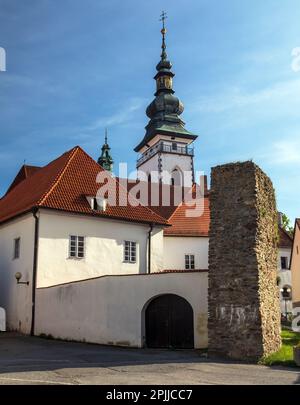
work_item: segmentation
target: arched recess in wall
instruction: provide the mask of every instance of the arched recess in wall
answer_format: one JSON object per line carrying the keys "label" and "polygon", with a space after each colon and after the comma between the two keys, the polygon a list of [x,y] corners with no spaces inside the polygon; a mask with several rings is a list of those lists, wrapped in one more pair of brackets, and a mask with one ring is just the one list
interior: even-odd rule
{"label": "arched recess in wall", "polygon": [[176,167],[172,170],[171,175],[171,185],[176,186],[183,186],[184,180],[183,172],[182,171],[179,167]]}

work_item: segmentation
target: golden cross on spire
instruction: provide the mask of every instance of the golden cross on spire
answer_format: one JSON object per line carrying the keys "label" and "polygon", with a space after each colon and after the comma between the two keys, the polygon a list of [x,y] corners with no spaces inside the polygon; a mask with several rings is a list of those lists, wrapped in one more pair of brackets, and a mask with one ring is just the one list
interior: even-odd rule
{"label": "golden cross on spire", "polygon": [[162,13],[160,17],[161,17],[160,20],[161,22],[162,20],[163,26],[163,30],[165,30],[165,20],[168,18],[166,12],[164,11],[162,11]]}

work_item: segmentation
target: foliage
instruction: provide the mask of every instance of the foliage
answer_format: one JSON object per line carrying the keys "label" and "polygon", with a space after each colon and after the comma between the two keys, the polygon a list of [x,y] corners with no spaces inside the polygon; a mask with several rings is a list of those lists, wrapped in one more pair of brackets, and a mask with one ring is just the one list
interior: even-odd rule
{"label": "foliage", "polygon": [[293,234],[294,229],[289,218],[288,218],[286,214],[282,214],[282,228],[288,233],[292,236]]}

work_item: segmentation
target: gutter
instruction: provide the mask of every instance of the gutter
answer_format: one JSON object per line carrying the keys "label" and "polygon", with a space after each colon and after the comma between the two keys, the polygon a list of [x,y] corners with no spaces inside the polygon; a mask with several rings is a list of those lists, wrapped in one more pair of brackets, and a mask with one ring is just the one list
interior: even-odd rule
{"label": "gutter", "polygon": [[34,208],[32,212],[35,219],[34,241],[34,248],[33,263],[32,284],[32,309],[31,328],[30,335],[34,337],[35,329],[35,315],[36,293],[36,288],[37,274],[38,252],[39,230],[39,225],[38,208]]}
{"label": "gutter", "polygon": [[150,228],[148,234],[148,269],[147,273],[150,274],[151,272],[151,237],[153,228],[153,224],[149,224],[150,226]]}

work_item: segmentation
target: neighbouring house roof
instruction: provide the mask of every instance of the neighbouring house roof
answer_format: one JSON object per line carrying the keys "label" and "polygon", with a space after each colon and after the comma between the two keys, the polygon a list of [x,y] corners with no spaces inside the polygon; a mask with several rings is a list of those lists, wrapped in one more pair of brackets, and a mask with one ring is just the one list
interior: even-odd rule
{"label": "neighbouring house roof", "polygon": [[[164,230],[164,236],[195,236],[208,237],[210,220],[209,201],[209,193],[207,189],[207,182],[204,178],[204,196],[198,200],[200,210],[197,216],[196,209],[186,203],[180,201],[176,203],[174,196],[176,193],[176,186],[157,184],[159,188],[159,203],[154,205],[151,201],[153,190],[151,187],[154,183],[144,183],[148,189],[148,203],[151,210],[168,220],[171,226]],[[165,192],[170,194],[170,204],[166,206],[162,204],[162,195]],[[128,191],[132,192],[134,186],[135,186],[139,183],[135,180],[129,180],[127,184]],[[186,189],[188,195],[191,191],[190,197],[195,198],[195,189],[196,185],[195,183],[192,189]],[[191,212],[196,216],[188,216]]]}
{"label": "neighbouring house roof", "polygon": [[[98,217],[104,217],[146,223],[150,223],[164,225],[168,225],[168,221],[157,214],[150,209],[141,205],[133,206],[128,204],[125,206],[117,203],[115,207],[108,204],[106,211],[96,211],[91,209],[86,197],[88,195],[96,195],[99,188],[100,184],[96,182],[97,175],[104,169],[99,165],[87,154],[78,146],[72,149],[42,168],[36,168],[27,170],[28,166],[26,168],[22,167],[16,178],[6,194],[0,201],[0,223],[4,222],[16,216],[30,211],[35,208],[45,208],[69,212],[92,215]],[[117,179],[111,178],[111,187],[117,188],[117,201],[119,201],[119,197],[118,193],[119,187]],[[128,195],[127,190],[123,190],[127,199]]]}
{"label": "neighbouring house roof", "polygon": [[279,228],[279,243],[278,247],[281,248],[289,248],[291,249],[293,244],[293,240],[292,236],[287,233],[280,225]]}
{"label": "neighbouring house roof", "polygon": [[[209,199],[209,194],[199,200],[200,215],[197,214],[197,208],[190,207],[187,203],[183,202],[177,208],[174,212],[169,219],[170,227],[164,230],[164,236],[189,236],[208,237],[209,235],[210,218]],[[194,214],[196,216],[191,216],[190,214]]]}

